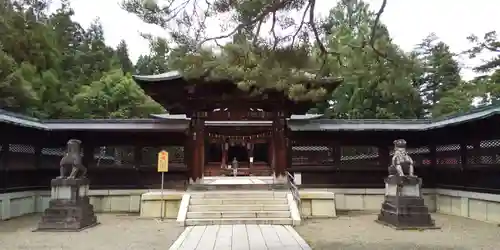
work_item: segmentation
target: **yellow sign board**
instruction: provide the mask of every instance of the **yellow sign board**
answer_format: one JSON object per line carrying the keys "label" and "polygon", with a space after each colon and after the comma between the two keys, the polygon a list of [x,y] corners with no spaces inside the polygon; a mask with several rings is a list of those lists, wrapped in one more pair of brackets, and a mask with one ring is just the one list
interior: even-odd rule
{"label": "yellow sign board", "polygon": [[158,153],[158,167],[157,165],[158,172],[168,172],[168,152],[164,150],[163,150]]}

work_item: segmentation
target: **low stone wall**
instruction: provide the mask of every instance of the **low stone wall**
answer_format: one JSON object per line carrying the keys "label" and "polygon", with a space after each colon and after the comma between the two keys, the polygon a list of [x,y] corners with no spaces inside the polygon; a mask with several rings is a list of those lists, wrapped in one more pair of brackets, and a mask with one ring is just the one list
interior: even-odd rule
{"label": "low stone wall", "polygon": [[[302,204],[301,211],[303,216],[307,218],[314,217],[334,217],[325,215],[330,212],[333,205],[336,211],[349,210],[379,211],[384,198],[384,189],[300,189]],[[424,199],[430,211],[460,216],[488,222],[500,223],[500,195],[441,189],[423,189]],[[139,213],[145,217],[159,217],[160,205],[161,196],[159,190],[90,190],[90,200],[96,212]],[[0,219],[4,220],[28,214],[42,212],[47,208],[50,197],[50,191],[26,191],[0,194]],[[176,218],[182,197],[183,192],[170,190],[165,190],[164,200],[165,204],[165,218]],[[141,194],[143,199],[141,203]]]}
{"label": "low stone wall", "polygon": [[[39,211],[43,211],[44,205],[41,198],[36,191],[27,191],[23,192],[19,192],[0,194],[0,219],[5,220],[27,214],[33,213]],[[48,203],[44,206],[47,207]]]}
{"label": "low stone wall", "polygon": [[140,216],[146,218],[157,218],[161,217],[161,207],[163,201],[163,214],[164,218],[171,219],[176,219],[178,215],[179,210],[182,198],[185,192],[179,191],[173,191],[169,190],[163,192],[163,194],[159,191],[148,192],[143,194],[140,203]]}
{"label": "low stone wall", "polygon": [[[323,191],[333,193],[335,194],[335,205],[337,211],[348,210],[368,210],[377,211],[381,209],[381,205],[384,200],[385,189],[358,189],[354,188],[350,189],[334,189],[327,188],[323,189],[317,188],[312,189],[301,189],[298,193],[306,193],[311,192],[311,193]],[[431,212],[436,212],[436,201],[434,193],[434,189],[424,189],[422,190],[425,202]]]}
{"label": "low stone wall", "polygon": [[436,189],[435,192],[437,212],[441,213],[448,214],[494,223],[500,223],[500,195],[453,190],[441,189]]}
{"label": "low stone wall", "polygon": [[305,218],[331,218],[336,217],[336,209],[335,193],[329,191],[315,190],[310,190],[300,190],[299,195],[300,195],[301,203],[300,208],[301,216]]}
{"label": "low stone wall", "polygon": [[[94,208],[94,212],[133,213],[140,213],[141,195],[148,192],[153,192],[158,190],[89,190],[90,201]],[[27,214],[43,212],[48,206],[50,198],[50,191],[27,191],[23,192],[19,192],[0,194],[0,219],[5,220]]]}

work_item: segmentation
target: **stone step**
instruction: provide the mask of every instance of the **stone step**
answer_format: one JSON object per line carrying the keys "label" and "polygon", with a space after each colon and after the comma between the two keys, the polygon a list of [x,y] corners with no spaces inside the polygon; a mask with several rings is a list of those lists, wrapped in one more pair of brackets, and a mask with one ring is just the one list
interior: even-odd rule
{"label": "stone step", "polygon": [[290,218],[291,216],[290,211],[252,211],[254,212],[246,211],[220,211],[216,212],[212,211],[213,212],[187,212],[187,219],[199,219],[222,218]]}
{"label": "stone step", "polygon": [[249,190],[254,190],[283,191],[287,191],[289,187],[285,184],[192,184],[188,186],[188,191],[217,191],[222,190],[227,191],[242,190],[240,191]]}
{"label": "stone step", "polygon": [[77,221],[81,221],[86,219],[89,220],[93,221],[97,221],[97,217],[94,215],[90,215],[92,216],[78,217],[69,217],[71,218],[65,217],[42,217],[40,221],[44,223],[56,223],[63,224],[67,223],[68,218],[69,219]]}
{"label": "stone step", "polygon": [[243,224],[262,224],[283,225],[293,225],[293,222],[291,218],[249,218],[245,219],[239,218],[223,218],[221,219],[186,219],[185,224],[187,226],[210,225],[220,225]]}
{"label": "stone step", "polygon": [[247,205],[256,204],[286,204],[288,203],[287,199],[283,198],[267,198],[269,199],[263,198],[240,198],[218,199],[208,199],[200,198],[196,199],[191,198],[190,201],[190,205],[242,205],[249,204]]}
{"label": "stone step", "polygon": [[289,204],[252,204],[248,205],[244,204],[238,205],[189,205],[188,212],[208,212],[215,211],[213,212],[220,211],[244,211],[248,212],[269,211],[289,211]]}
{"label": "stone step", "polygon": [[207,191],[209,192],[194,192],[190,194],[192,199],[193,198],[229,198],[286,198],[287,193],[285,192],[262,191],[260,192],[252,192],[230,191],[211,191],[213,192]]}

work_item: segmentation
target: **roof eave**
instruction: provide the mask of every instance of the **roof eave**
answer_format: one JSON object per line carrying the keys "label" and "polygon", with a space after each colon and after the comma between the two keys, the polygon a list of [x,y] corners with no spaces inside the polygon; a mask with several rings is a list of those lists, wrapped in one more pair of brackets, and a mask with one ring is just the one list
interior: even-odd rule
{"label": "roof eave", "polygon": [[46,125],[38,121],[33,120],[31,119],[27,119],[21,118],[14,116],[0,113],[0,122],[1,122],[18,126],[21,126],[27,128],[32,128],[42,130],[47,130],[47,129]]}
{"label": "roof eave", "polygon": [[183,78],[182,74],[178,71],[170,71],[161,74],[151,75],[132,75],[133,79],[137,82],[149,83],[158,82],[163,82],[168,81],[181,79]]}

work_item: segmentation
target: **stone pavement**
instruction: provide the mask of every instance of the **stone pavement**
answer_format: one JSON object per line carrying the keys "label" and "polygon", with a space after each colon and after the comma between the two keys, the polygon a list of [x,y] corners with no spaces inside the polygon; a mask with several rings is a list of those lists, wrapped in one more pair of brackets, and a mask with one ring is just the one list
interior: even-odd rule
{"label": "stone pavement", "polygon": [[169,249],[172,250],[312,250],[309,246],[291,226],[273,225],[211,225],[207,226],[188,226],[175,242]]}

